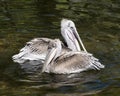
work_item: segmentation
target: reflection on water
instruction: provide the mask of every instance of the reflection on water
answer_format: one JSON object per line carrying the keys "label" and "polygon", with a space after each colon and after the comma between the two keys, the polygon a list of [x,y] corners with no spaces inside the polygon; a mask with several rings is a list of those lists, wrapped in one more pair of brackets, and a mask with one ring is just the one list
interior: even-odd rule
{"label": "reflection on water", "polygon": [[[37,95],[58,96],[82,96],[86,95],[97,96],[118,96],[120,93],[120,69],[119,71],[120,65],[120,31],[120,4],[119,0],[100,0],[102,1],[94,0],[20,0],[1,0],[0,3],[0,63],[0,95],[17,96],[33,96]],[[60,22],[61,18],[68,18],[74,21],[77,27],[77,29],[88,51],[94,54],[106,67],[106,68],[100,71],[91,71],[85,72],[78,74],[62,75],[48,74],[41,74],[41,64],[38,62],[27,62],[22,65],[15,63],[11,60],[12,55],[18,53],[19,49],[23,47],[25,43],[33,38],[38,37],[60,38],[61,40],[63,39],[60,33]]]}

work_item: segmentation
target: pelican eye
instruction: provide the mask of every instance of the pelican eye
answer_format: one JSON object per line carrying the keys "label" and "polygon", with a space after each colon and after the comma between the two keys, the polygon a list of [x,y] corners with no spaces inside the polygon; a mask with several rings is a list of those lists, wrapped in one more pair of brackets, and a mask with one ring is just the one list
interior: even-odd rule
{"label": "pelican eye", "polygon": [[74,27],[71,26],[70,28],[73,32],[74,31]]}
{"label": "pelican eye", "polygon": [[70,28],[73,29],[72,25]]}

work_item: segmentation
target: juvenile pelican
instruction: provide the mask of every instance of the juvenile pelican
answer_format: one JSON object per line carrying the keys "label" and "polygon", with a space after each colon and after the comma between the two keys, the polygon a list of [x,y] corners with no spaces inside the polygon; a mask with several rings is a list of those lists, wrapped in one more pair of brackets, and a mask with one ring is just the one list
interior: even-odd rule
{"label": "juvenile pelican", "polygon": [[[27,43],[20,51],[20,52],[12,57],[14,62],[23,63],[28,60],[43,60],[44,62],[46,55],[49,42],[53,40],[54,39],[44,38],[36,38],[28,42]],[[63,53],[66,51],[71,51],[69,50],[76,51],[81,51],[81,49],[79,43],[81,44],[83,51],[87,52],[80,38],[78,33],[77,32],[74,22],[70,20],[66,19],[62,19],[61,22],[61,33],[63,37],[67,44],[68,48],[63,45],[64,46],[62,50],[62,54]]]}
{"label": "juvenile pelican", "polygon": [[60,43],[59,39],[55,39],[54,41],[50,42],[48,49],[48,52],[46,57],[45,62],[43,66],[42,72],[53,73],[60,74],[64,74],[77,73],[88,70],[89,69],[95,69],[100,70],[100,68],[104,68],[104,65],[101,64],[97,58],[96,58],[91,54],[87,52],[83,51],[76,52],[74,51],[66,52],[66,53],[61,55],[62,46],[61,45],[61,41]]}

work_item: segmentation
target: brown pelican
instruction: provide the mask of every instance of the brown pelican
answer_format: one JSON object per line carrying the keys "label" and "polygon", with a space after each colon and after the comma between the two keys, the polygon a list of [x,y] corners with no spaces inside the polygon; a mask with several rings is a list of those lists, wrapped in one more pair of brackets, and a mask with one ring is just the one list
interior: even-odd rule
{"label": "brown pelican", "polygon": [[89,53],[84,51],[80,51],[78,52],[72,51],[66,52],[66,53],[61,55],[62,46],[61,45],[61,41],[60,43],[59,39],[55,39],[54,41],[50,42],[48,49],[48,52],[46,57],[45,62],[43,66],[42,72],[53,73],[60,74],[64,74],[77,73],[88,70],[89,69],[95,69],[100,70],[100,68],[104,68],[104,65],[101,64],[98,59],[93,56],[93,55]]}
{"label": "brown pelican", "polygon": [[[53,40],[54,39],[44,38],[36,38],[28,42],[27,43],[20,51],[20,52],[12,57],[14,62],[23,63],[28,60],[43,60],[44,62],[46,55],[49,42]],[[81,44],[83,50],[87,52],[80,38],[78,33],[77,32],[74,22],[70,20],[66,19],[62,19],[61,22],[61,33],[66,42],[68,46],[68,48],[66,47],[62,44],[64,46],[62,50],[62,54],[63,53],[66,51],[71,51],[69,50],[76,51],[81,51],[81,49],[79,43]]]}

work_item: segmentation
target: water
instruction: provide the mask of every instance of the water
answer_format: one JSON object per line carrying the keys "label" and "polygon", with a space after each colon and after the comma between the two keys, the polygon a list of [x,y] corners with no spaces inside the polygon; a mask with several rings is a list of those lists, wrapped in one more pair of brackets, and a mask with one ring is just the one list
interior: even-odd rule
{"label": "water", "polygon": [[[100,0],[102,1],[96,0],[1,0],[0,3],[0,87],[0,96],[87,96],[119,96],[120,92],[120,0]],[[102,63],[106,66],[104,70],[98,71],[93,71],[83,72],[79,74],[61,75],[49,74],[41,74],[41,66],[38,66],[40,62],[29,62],[23,65],[18,64],[13,62],[11,58],[13,54],[16,54],[25,44],[25,43],[33,38],[38,37],[60,38],[62,41],[63,39],[60,33],[60,22],[61,18],[67,18],[73,20],[75,23],[78,31],[84,43],[87,50],[95,55],[95,57],[99,58]]]}

